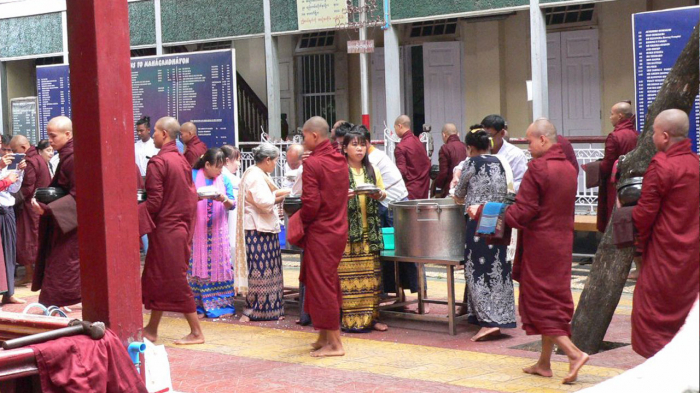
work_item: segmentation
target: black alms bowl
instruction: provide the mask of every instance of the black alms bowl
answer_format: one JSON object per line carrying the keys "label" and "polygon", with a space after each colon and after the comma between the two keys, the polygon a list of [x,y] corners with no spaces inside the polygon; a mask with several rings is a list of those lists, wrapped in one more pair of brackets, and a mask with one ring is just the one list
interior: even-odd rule
{"label": "black alms bowl", "polygon": [[642,177],[633,177],[623,181],[618,184],[617,189],[618,198],[620,203],[623,207],[628,206],[632,206],[636,205],[638,201],[641,196],[642,188]]}
{"label": "black alms bowl", "polygon": [[64,189],[57,187],[46,187],[44,188],[38,188],[35,190],[34,197],[37,201],[46,204],[48,204],[67,195],[67,193]]}

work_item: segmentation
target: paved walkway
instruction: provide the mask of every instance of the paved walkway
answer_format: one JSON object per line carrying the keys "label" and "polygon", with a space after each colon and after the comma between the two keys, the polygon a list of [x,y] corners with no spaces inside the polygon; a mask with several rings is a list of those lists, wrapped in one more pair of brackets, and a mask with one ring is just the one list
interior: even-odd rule
{"label": "paved walkway", "polygon": [[[525,335],[521,328],[505,330],[501,339],[476,344],[468,340],[478,329],[468,324],[459,325],[457,336],[449,336],[446,324],[387,319],[390,331],[361,334],[343,334],[343,340],[347,354],[343,357],[319,359],[309,357],[310,345],[316,336],[311,327],[300,327],[293,322],[299,311],[293,304],[285,308],[288,315],[284,321],[241,324],[237,318],[210,320],[202,322],[207,344],[179,348],[170,343],[187,332],[187,322],[175,315],[163,318],[158,344],[165,344],[170,358],[173,386],[179,392],[327,392],[331,391],[346,392],[572,392],[594,385],[642,362],[642,358],[633,353],[629,345],[593,355],[590,362],[580,373],[579,382],[572,386],[559,383],[567,371],[568,365],[564,356],[554,355],[554,378],[543,378],[524,374],[520,369],[535,362],[538,353],[527,349],[537,346],[537,338]],[[605,340],[628,345],[630,336],[631,295],[624,293]],[[445,279],[431,278],[427,282],[431,297],[446,297]],[[285,284],[294,287],[299,272],[288,266],[285,271]],[[25,288],[18,288],[17,296],[34,302],[38,296]],[[7,305],[2,310],[21,312],[23,306]],[[433,305],[431,314],[444,313],[444,308]],[[464,283],[458,282],[455,293],[462,293]],[[581,278],[577,266],[572,284]],[[578,301],[580,291],[573,288],[574,300]],[[70,316],[80,316],[79,309]],[[239,315],[243,304],[237,304]],[[144,322],[150,317],[145,312]]]}

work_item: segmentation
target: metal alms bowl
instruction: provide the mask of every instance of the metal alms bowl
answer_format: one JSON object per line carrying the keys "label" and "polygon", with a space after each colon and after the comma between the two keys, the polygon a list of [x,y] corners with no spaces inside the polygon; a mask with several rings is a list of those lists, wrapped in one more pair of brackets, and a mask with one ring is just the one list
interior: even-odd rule
{"label": "metal alms bowl", "polygon": [[380,189],[376,186],[372,184],[365,184],[357,186],[354,190],[353,190],[355,194],[360,195],[367,195],[374,194],[380,191]]}
{"label": "metal alms bowl", "polygon": [[287,196],[284,200],[283,205],[283,209],[286,215],[290,216],[300,210],[302,206],[301,197],[295,197]]}
{"label": "metal alms bowl", "polygon": [[619,183],[617,187],[617,192],[619,201],[622,206],[632,206],[636,205],[638,201],[641,196],[642,191],[642,187],[643,177],[632,177]]}
{"label": "metal alms bowl", "polygon": [[67,192],[63,189],[59,187],[45,187],[43,188],[38,188],[35,190],[34,197],[37,201],[46,204],[53,202],[67,195]]}

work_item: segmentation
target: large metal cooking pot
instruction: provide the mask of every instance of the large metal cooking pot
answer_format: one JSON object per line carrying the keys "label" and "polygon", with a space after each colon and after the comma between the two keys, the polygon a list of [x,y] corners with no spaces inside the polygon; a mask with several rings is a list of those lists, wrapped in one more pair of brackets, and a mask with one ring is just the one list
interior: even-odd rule
{"label": "large metal cooking pot", "polygon": [[390,205],[393,210],[395,234],[395,256],[453,259],[463,259],[466,233],[466,223],[464,215],[464,206],[455,204],[452,199],[425,199],[399,202]]}

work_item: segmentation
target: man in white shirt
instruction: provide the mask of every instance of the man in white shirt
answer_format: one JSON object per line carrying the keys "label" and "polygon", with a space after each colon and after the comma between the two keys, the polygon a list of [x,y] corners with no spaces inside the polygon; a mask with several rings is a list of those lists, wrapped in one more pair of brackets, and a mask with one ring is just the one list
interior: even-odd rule
{"label": "man in white shirt", "polygon": [[304,152],[303,146],[299,144],[292,144],[287,148],[286,157],[286,162],[284,168],[284,178],[282,182],[282,188],[293,188],[297,182],[298,179],[301,184],[302,162],[302,156]]}
{"label": "man in white shirt", "polygon": [[[480,124],[490,135],[492,139],[492,146],[491,153],[503,157],[509,164],[513,172],[513,179],[514,189],[517,194],[520,184],[527,168],[528,160],[523,150],[507,142],[504,138],[506,132],[506,123],[504,118],[496,114],[485,117]],[[468,158],[455,167],[453,178],[451,184],[452,189],[458,182],[462,171]]]}
{"label": "man in white shirt", "polygon": [[[154,156],[157,155],[160,149],[155,147],[154,141],[151,137],[150,117],[144,116],[136,122],[137,134],[139,139],[135,144],[135,156],[136,162],[145,185],[145,179],[148,161]],[[146,234],[141,238],[143,245],[144,256],[147,252],[148,248],[148,238]]]}
{"label": "man in white shirt", "polygon": [[151,138],[150,119],[147,115],[136,122],[137,134],[139,139],[135,144],[135,153],[136,163],[140,170],[141,176],[145,178],[146,174],[147,165],[150,158],[158,154],[159,150],[155,146],[153,139]]}
{"label": "man in white shirt", "polygon": [[4,263],[5,267],[0,267],[5,269],[7,277],[8,291],[2,295],[2,304],[11,303],[23,303],[25,301],[14,297],[15,276],[16,262],[16,223],[14,210],[15,198],[10,194],[19,192],[22,182],[24,165],[18,166],[17,170],[12,170],[8,169],[8,165],[13,162],[14,156],[10,147],[10,140],[7,135],[3,135],[1,147],[2,153],[2,159],[0,159],[0,180],[8,179],[12,184],[7,188],[0,192],[0,229],[2,240]]}

